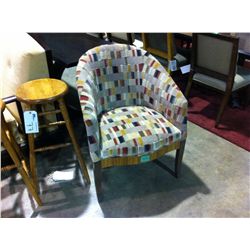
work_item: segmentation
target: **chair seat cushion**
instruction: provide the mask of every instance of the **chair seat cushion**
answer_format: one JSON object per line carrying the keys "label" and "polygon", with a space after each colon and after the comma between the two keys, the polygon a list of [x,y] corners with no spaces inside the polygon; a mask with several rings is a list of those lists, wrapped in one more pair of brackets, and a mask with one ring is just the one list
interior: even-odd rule
{"label": "chair seat cushion", "polygon": [[[193,80],[197,81],[214,88],[225,92],[226,88],[226,82],[223,81],[212,77],[210,76],[199,73],[195,73],[193,77]],[[232,91],[234,91],[241,88],[247,86],[249,83],[250,85],[250,70],[246,68],[239,66],[237,68],[237,72],[235,76],[234,83]]]}
{"label": "chair seat cushion", "polygon": [[121,156],[127,156],[140,155],[152,152],[160,148],[165,145],[168,145],[181,139],[181,131],[172,124],[161,114],[149,108],[141,106],[130,106],[128,107],[123,107],[117,108],[106,113],[101,118],[100,125],[101,139],[101,157],[102,159],[110,157]]}

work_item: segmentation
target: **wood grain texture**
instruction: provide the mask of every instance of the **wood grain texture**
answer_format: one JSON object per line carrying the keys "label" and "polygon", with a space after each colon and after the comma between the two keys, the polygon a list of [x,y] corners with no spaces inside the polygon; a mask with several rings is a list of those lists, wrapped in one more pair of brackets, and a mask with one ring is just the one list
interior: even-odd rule
{"label": "wood grain texture", "polygon": [[16,91],[16,96],[19,101],[22,102],[29,104],[33,104],[46,103],[51,102],[65,95],[68,90],[68,86],[63,81],[55,79],[45,78],[43,79],[39,79],[30,81],[23,84],[18,87]]}
{"label": "wood grain texture", "polygon": [[58,100],[59,106],[61,111],[70,137],[76,154],[79,162],[79,164],[82,170],[83,174],[86,179],[88,184],[90,184],[90,180],[86,166],[83,158],[81,152],[79,145],[76,139],[75,132],[74,132],[72,124],[64,101],[62,97]]}
{"label": "wood grain texture", "polygon": [[[17,89],[16,93],[17,99],[21,102],[25,104],[26,110],[36,110],[39,105],[44,105],[48,103],[59,103],[59,109],[47,111],[43,111],[38,113],[38,117],[42,118],[47,116],[53,114],[61,113],[63,117],[63,121],[50,122],[40,125],[39,128],[43,128],[61,125],[66,125],[72,143],[84,176],[88,184],[90,183],[90,180],[87,169],[82,156],[80,148],[77,142],[76,138],[70,118],[65,104],[63,98],[68,90],[67,84],[62,81],[55,79],[46,78],[44,79],[40,79],[27,82],[23,84]],[[36,190],[38,190],[38,181],[36,165],[36,152],[41,152],[49,150],[52,150],[71,145],[71,143],[65,143],[43,147],[35,148],[34,134],[28,134],[29,154],[30,166],[31,170],[31,174]]]}
{"label": "wood grain texture", "polygon": [[[132,156],[128,157],[117,157],[109,158],[101,160],[101,167],[104,168],[110,167],[113,166],[135,165],[141,163],[141,157],[143,156]],[[152,153],[148,154],[149,158],[150,161],[154,160],[173,150],[176,150],[180,148],[180,143],[179,141],[167,146],[165,146],[156,151]]]}
{"label": "wood grain texture", "polygon": [[39,197],[37,192],[33,181],[29,176],[27,170],[27,165],[24,159],[20,149],[14,138],[14,137],[8,129],[8,127],[3,115],[4,108],[5,106],[3,102],[1,100],[1,140],[5,148],[9,154],[18,170],[21,175],[23,180],[26,185],[28,190],[30,193],[34,198],[38,204],[38,205],[42,205],[42,203],[40,197]]}

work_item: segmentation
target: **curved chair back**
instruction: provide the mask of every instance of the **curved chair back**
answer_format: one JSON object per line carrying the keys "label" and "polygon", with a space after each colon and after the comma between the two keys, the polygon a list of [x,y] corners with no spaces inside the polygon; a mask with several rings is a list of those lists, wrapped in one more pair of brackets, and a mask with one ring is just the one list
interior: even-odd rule
{"label": "curved chair back", "polygon": [[[152,90],[157,87],[164,80],[171,79],[169,75],[164,68],[155,58],[142,49],[139,49],[133,46],[120,44],[114,44],[112,45],[104,45],[92,49],[88,51],[80,59],[77,68],[77,77],[78,93],[85,91],[85,96],[82,96],[80,101],[87,101],[94,102],[93,105],[96,106],[96,111],[98,115],[108,111],[117,107],[137,105],[143,105],[153,107],[157,105],[157,101],[154,97]],[[83,82],[86,83],[83,90]],[[85,74],[87,70],[89,74]]]}

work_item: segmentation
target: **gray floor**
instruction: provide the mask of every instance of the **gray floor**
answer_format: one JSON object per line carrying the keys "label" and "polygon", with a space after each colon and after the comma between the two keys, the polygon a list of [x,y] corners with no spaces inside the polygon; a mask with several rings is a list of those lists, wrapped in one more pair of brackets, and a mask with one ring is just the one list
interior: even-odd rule
{"label": "gray floor", "polygon": [[[174,152],[162,157],[159,162],[152,162],[130,167],[113,167],[103,171],[103,190],[104,196],[103,201],[99,203],[96,196],[92,167],[89,160],[87,145],[83,139],[81,147],[88,165],[88,168],[92,183],[90,186],[85,186],[71,147],[45,153],[37,154],[38,172],[40,180],[41,197],[44,205],[38,208],[28,193],[18,173],[2,179],[1,184],[1,217],[19,217],[68,218],[83,217],[87,218],[106,217],[120,217],[124,218],[139,217],[250,217],[249,165],[250,153],[223,139],[189,122],[188,127],[188,136],[183,163],[183,176],[177,180],[164,169],[164,164],[171,167],[174,161]],[[52,178],[53,171],[67,169],[75,172],[75,178],[70,181],[55,182]],[[83,138],[83,132],[80,125],[77,129],[78,139]]]}

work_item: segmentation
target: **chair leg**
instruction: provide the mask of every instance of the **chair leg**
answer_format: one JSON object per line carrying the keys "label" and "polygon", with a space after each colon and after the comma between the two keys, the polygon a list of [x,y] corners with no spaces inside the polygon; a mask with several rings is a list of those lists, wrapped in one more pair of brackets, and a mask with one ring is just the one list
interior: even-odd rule
{"label": "chair leg", "polygon": [[63,99],[59,99],[58,102],[64,119],[66,123],[66,126],[70,136],[73,146],[79,162],[79,164],[82,170],[83,174],[87,181],[87,184],[90,184],[90,180],[89,176],[85,163],[83,159],[79,145],[77,142],[76,138],[71,121],[70,120],[66,106]]}
{"label": "chair leg", "polygon": [[222,115],[228,102],[230,97],[230,93],[225,93],[225,94],[221,103],[218,113],[216,118],[215,127],[219,127],[218,126],[221,120]]}
{"label": "chair leg", "polygon": [[188,79],[188,83],[187,86],[185,90],[185,96],[188,100],[190,93],[190,91],[192,86],[193,78],[193,74],[195,73],[192,72],[191,71]]}
{"label": "chair leg", "polygon": [[177,151],[176,149],[175,167],[175,177],[177,178],[181,176],[182,163],[183,155],[185,147],[186,140],[182,141],[181,140],[180,147]]}
{"label": "chair leg", "polygon": [[39,189],[38,184],[37,172],[36,163],[35,149],[34,140],[34,134],[28,134],[29,153],[29,159],[31,175],[36,191],[38,192]]}
{"label": "chair leg", "polygon": [[102,174],[101,163],[99,162],[95,163],[94,164],[94,174],[95,186],[98,200],[101,201],[103,197],[102,188]]}

